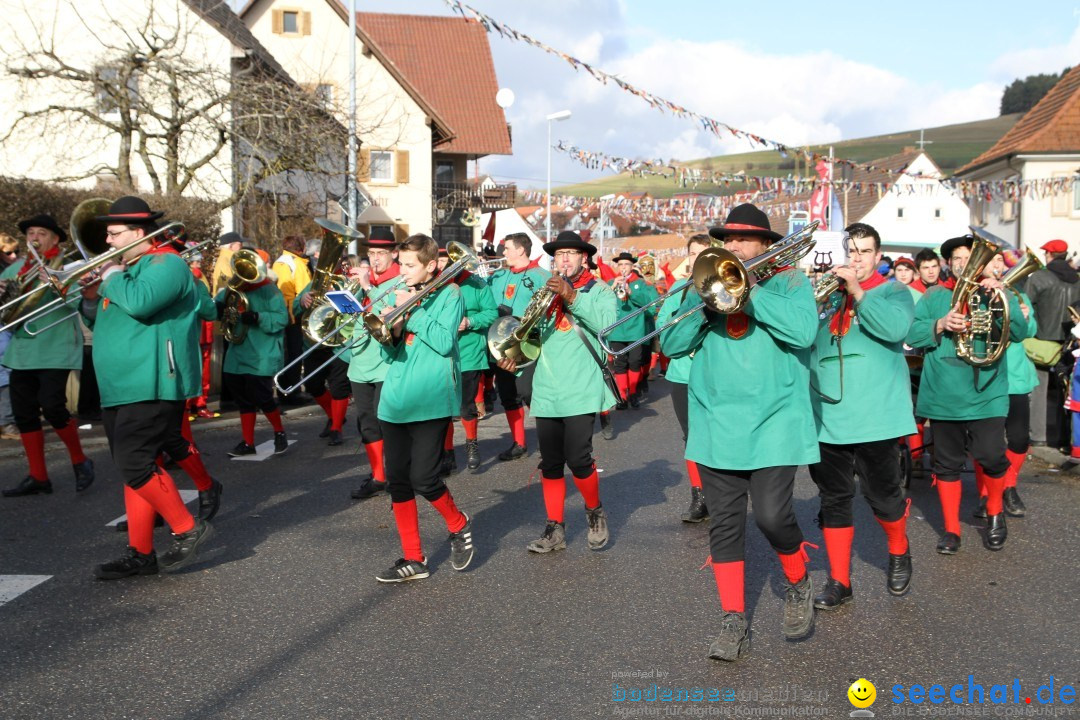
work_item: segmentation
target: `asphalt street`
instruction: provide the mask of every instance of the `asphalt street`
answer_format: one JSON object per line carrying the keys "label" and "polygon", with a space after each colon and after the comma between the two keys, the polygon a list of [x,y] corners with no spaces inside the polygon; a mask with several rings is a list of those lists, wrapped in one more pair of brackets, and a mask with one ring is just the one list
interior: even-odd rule
{"label": "asphalt street", "polygon": [[[181,573],[107,582],[94,580],[92,567],[124,553],[126,536],[105,525],[123,513],[121,484],[101,441],[86,443],[99,471],[94,487],[77,496],[63,451],[49,453],[55,493],[0,501],[0,574],[48,577],[0,606],[0,718],[561,718],[637,716],[845,716],[853,710],[846,688],[860,676],[877,686],[876,716],[957,712],[951,704],[896,704],[894,686],[979,683],[986,687],[1019,681],[1019,705],[966,707],[968,714],[1070,714],[1077,705],[1040,705],[1036,688],[1054,682],[1056,692],[1080,682],[1080,575],[1076,568],[1080,481],[1029,460],[1019,485],[1029,516],[1009,521],[1009,544],[998,554],[982,548],[971,475],[965,476],[963,551],[950,558],[933,552],[943,521],[930,479],[915,478],[909,533],[916,569],[911,593],[898,599],[885,589],[886,545],[864,501],[857,499],[853,578],[855,602],[834,613],[819,613],[813,636],[794,644],[781,637],[782,576],[777,559],[755,526],[748,529],[747,596],[753,627],[752,655],[733,665],[705,658],[721,610],[707,559],[707,526],[680,523],[689,495],[677,426],[662,379],[642,409],[616,413],[617,438],[594,440],[612,539],[602,552],[589,552],[581,496],[568,483],[566,551],[535,557],[524,550],[545,525],[532,421],[528,421],[529,458],[505,464],[494,459],[510,440],[500,413],[480,422],[481,471],[461,471],[448,481],[459,505],[472,515],[478,556],[465,573],[450,568],[446,527],[430,505],[420,501],[421,532],[433,575],[427,580],[387,586],[373,579],[401,555],[387,496],[359,503],[348,497],[367,465],[350,415],[345,445],[331,449],[316,437],[324,422],[311,408],[290,409],[284,422],[294,444],[286,454],[258,462],[230,461],[225,454],[240,438],[235,421],[217,421],[195,430],[209,468],[226,486],[214,538],[197,563]],[[820,545],[815,488],[803,468],[796,484],[796,513],[807,539]],[[17,443],[5,442],[0,458],[0,485],[9,486],[26,474]],[[702,689],[705,700],[650,700],[653,685],[674,692]],[[823,585],[828,565],[824,548],[811,552],[814,583]],[[258,442],[270,439],[270,428],[260,419]],[[158,549],[168,546],[166,530],[157,530]],[[192,484],[176,471],[181,489]]]}

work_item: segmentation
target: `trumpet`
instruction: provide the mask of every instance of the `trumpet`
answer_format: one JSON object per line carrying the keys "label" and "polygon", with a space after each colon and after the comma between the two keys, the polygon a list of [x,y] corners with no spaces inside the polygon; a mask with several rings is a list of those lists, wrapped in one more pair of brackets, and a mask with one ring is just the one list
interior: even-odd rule
{"label": "trumpet", "polygon": [[616,298],[621,302],[625,302],[629,296],[630,292],[628,283],[625,276],[620,276],[616,281],[614,287]]}
{"label": "trumpet", "polygon": [[825,273],[814,286],[814,298],[816,303],[820,304],[834,292],[840,288],[840,281],[834,273]]}

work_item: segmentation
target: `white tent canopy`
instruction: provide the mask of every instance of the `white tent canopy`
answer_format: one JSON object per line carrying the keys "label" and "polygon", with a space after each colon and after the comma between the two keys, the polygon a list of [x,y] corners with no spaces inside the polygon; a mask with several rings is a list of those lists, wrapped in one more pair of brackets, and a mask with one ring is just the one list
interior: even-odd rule
{"label": "white tent canopy", "polygon": [[481,231],[481,236],[486,233],[490,223],[494,220],[494,244],[496,248],[500,247],[504,238],[508,235],[515,233],[525,233],[530,237],[532,244],[530,255],[531,259],[541,258],[540,265],[546,269],[550,266],[550,258],[542,251],[543,239],[535,233],[531,227],[520,215],[516,210],[511,208],[483,214],[480,225]]}

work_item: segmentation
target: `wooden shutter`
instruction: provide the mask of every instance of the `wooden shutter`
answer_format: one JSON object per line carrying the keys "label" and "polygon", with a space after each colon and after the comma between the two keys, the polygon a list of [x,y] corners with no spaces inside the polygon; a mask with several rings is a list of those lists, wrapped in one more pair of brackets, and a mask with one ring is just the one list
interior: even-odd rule
{"label": "wooden shutter", "polygon": [[410,154],[408,150],[398,150],[396,153],[396,182],[400,184],[405,184],[409,183],[410,175],[409,160]]}
{"label": "wooden shutter", "polygon": [[301,13],[300,22],[300,29],[301,35],[307,36],[311,34],[311,13],[309,12],[305,11]]}
{"label": "wooden shutter", "polygon": [[272,9],[272,32],[275,34],[283,34],[283,11],[280,9]]}
{"label": "wooden shutter", "polygon": [[360,149],[358,154],[357,181],[364,182],[370,181],[371,177],[370,173],[371,153],[370,149]]}

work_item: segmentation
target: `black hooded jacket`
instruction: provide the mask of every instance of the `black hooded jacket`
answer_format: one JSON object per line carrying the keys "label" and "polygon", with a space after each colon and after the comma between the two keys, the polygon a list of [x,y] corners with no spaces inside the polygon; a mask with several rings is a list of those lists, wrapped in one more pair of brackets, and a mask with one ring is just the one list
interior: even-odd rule
{"label": "black hooded jacket", "polygon": [[1032,302],[1038,326],[1036,336],[1040,340],[1064,341],[1068,336],[1073,323],[1067,309],[1068,306],[1080,300],[1080,275],[1068,263],[1064,257],[1058,257],[1048,263],[1046,268],[1035,272],[1027,279],[1026,290]]}

